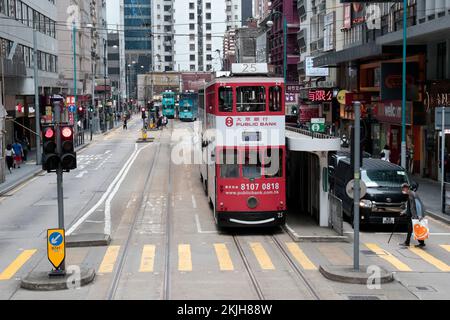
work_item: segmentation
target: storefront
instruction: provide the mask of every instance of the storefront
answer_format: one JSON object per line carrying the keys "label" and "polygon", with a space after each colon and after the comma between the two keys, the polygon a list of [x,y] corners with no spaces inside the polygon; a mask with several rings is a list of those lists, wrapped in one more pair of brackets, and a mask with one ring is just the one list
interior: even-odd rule
{"label": "storefront", "polygon": [[[374,105],[374,116],[378,123],[372,126],[372,133],[374,149],[380,151],[387,145],[391,151],[390,161],[399,165],[401,156],[402,132],[402,101],[398,100],[381,102]],[[408,151],[420,160],[420,143],[417,147],[418,153],[414,152],[420,139],[414,139],[415,133],[420,136],[420,130],[418,133],[412,130],[412,103],[407,101],[406,108],[406,129],[407,147]]]}
{"label": "storefront", "polygon": [[[424,112],[426,121],[426,125],[423,129],[424,141],[424,153],[423,170],[422,172],[423,176],[436,180],[440,180],[441,173],[439,169],[440,163],[441,138],[440,133],[435,130],[435,124],[437,119],[435,119],[435,112],[437,107],[450,107],[450,80],[442,80],[440,81],[429,81],[426,85],[424,104]],[[448,155],[450,151],[450,139],[447,134],[445,147]]]}

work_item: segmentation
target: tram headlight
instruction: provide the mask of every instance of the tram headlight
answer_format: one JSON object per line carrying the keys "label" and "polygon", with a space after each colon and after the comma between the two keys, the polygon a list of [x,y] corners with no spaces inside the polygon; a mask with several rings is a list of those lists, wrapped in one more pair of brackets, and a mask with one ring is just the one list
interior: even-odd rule
{"label": "tram headlight", "polygon": [[249,197],[247,200],[247,204],[250,209],[254,209],[258,206],[258,202],[257,198],[253,197]]}
{"label": "tram headlight", "polygon": [[361,200],[360,203],[360,207],[363,208],[369,208],[369,209],[373,207],[373,202],[369,200]]}

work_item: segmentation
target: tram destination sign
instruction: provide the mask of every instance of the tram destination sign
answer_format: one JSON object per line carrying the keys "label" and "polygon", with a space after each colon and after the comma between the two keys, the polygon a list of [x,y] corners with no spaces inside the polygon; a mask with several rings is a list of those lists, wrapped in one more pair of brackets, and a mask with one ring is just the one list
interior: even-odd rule
{"label": "tram destination sign", "polygon": [[265,63],[234,63],[236,64],[232,64],[232,74],[239,74],[243,75],[248,74],[248,75],[257,74],[268,74],[269,70],[268,69],[268,65]]}

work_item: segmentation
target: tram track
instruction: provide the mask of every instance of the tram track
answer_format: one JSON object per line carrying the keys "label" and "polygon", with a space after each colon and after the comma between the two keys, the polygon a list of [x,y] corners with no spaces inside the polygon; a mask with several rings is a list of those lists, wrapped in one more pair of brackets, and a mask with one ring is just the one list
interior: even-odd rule
{"label": "tram track", "polygon": [[[167,201],[166,224],[166,232],[165,245],[166,253],[165,251],[164,272],[164,278],[162,296],[163,300],[170,300],[170,277],[171,265],[170,261],[171,235],[172,229],[171,225],[172,209],[173,211],[172,203],[173,189],[172,191],[173,181],[172,166],[172,162],[173,161],[169,160],[168,169],[168,184]],[[170,129],[172,133],[174,126],[174,121],[171,121]],[[169,151],[171,150],[169,145]],[[169,157],[170,160],[170,154]]]}
{"label": "tram track", "polygon": [[114,300],[118,290],[123,270],[130,247],[131,242],[137,223],[139,217],[143,214],[145,197],[143,195],[149,193],[152,183],[156,165],[158,157],[160,153],[161,143],[159,143],[157,151],[154,153],[151,168],[146,178],[144,185],[144,191],[141,198],[141,205],[139,210],[134,216],[127,237],[123,246],[124,248],[122,252],[119,257],[117,268],[110,286],[107,296],[107,300]]}
{"label": "tram track", "polygon": [[312,285],[303,272],[293,259],[276,235],[271,235],[270,238],[281,253],[283,257],[284,257],[286,261],[294,271],[294,272],[300,280],[304,283],[305,287],[310,295],[314,300],[321,300],[320,296],[319,295]]}
{"label": "tram track", "polygon": [[[300,282],[307,291],[309,296],[313,300],[321,300],[320,296],[301,269],[293,259],[276,235],[264,235],[260,234],[270,240],[274,245],[277,250],[283,257],[285,261],[293,271],[295,275]],[[260,284],[251,266],[242,246],[238,235],[231,235],[234,242],[238,252],[243,262],[246,271],[250,279],[253,288],[259,300],[266,300],[266,296],[265,296]]]}
{"label": "tram track", "polygon": [[242,246],[239,241],[238,236],[233,235],[233,240],[236,246],[240,256],[243,262],[248,275],[252,283],[254,289],[260,301],[261,300],[265,300],[265,297],[263,293],[259,283],[252,269],[243,249]]}

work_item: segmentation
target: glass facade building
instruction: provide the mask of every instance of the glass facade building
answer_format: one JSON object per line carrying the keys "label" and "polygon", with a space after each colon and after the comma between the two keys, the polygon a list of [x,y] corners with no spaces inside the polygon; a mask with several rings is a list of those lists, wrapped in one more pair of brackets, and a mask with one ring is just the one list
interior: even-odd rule
{"label": "glass facade building", "polygon": [[129,89],[130,97],[134,100],[137,96],[137,75],[145,73],[150,71],[151,63],[152,37],[151,39],[151,0],[124,0],[124,24],[125,46],[126,64],[131,65],[127,70],[129,81]]}

